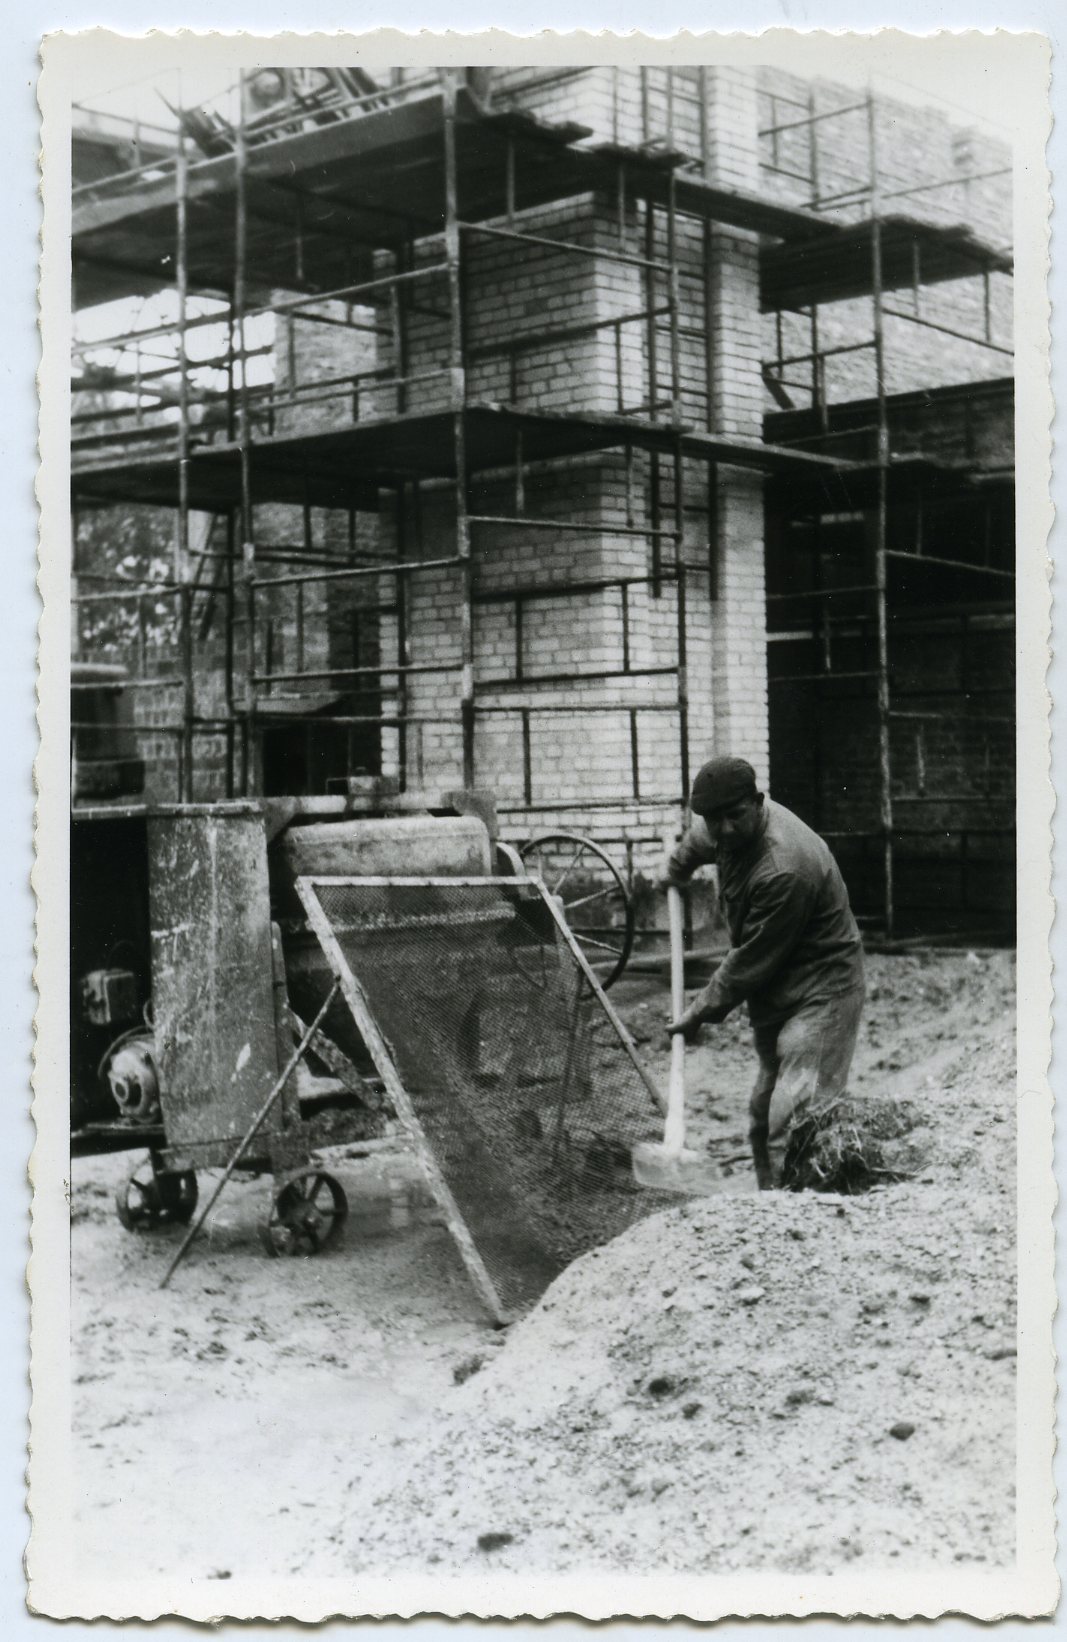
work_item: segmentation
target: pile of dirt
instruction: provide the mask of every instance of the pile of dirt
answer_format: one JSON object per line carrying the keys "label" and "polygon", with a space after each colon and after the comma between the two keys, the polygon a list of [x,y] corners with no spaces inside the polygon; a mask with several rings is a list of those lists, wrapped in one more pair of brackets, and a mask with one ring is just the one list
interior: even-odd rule
{"label": "pile of dirt", "polygon": [[634,1572],[768,1568],[831,1571],[849,1559],[1002,1562],[1013,1557],[1013,1317],[1005,1302],[1012,1237],[1002,1203],[957,1189],[918,1204],[912,1188],[845,1201],[807,1195],[702,1201],[654,1218],[569,1268],[486,1367],[459,1387],[431,1436],[417,1434],[395,1455],[396,1482],[370,1499],[357,1498],[347,1534],[358,1570],[486,1565],[530,1572],[612,1568]]}
{"label": "pile of dirt", "polygon": [[[1005,954],[974,961],[963,953],[930,973],[923,961],[873,963],[873,995],[856,1083],[899,1112],[915,1178],[852,1197],[783,1192],[706,1197],[652,1218],[571,1266],[477,1372],[461,1375],[431,1424],[408,1431],[393,1453],[391,1473],[356,1478],[345,1537],[352,1567],[363,1572],[437,1567],[441,1570],[700,1572],[763,1569],[833,1572],[862,1557],[864,1566],[1004,1564],[1014,1557],[1014,1068],[1011,961]],[[698,1114],[709,1139],[743,1112],[740,1081],[727,1108],[721,1075]]]}

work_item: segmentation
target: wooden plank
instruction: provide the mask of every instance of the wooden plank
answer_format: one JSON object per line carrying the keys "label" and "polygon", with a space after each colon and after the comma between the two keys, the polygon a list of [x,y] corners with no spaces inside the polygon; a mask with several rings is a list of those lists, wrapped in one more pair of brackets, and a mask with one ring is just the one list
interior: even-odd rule
{"label": "wooden plank", "polygon": [[[305,170],[318,171],[334,162],[366,164],[409,143],[430,141],[442,126],[442,100],[439,94],[420,98],[403,107],[391,108],[322,126],[250,148],[248,156],[249,173],[257,179],[290,178]],[[116,185],[110,194],[103,184],[95,198],[80,199],[72,214],[72,234],[76,244],[78,238],[117,223],[173,207],[174,176]],[[236,186],[236,157],[232,152],[196,163],[190,176],[190,199],[195,202],[204,196],[213,200],[231,193]]]}

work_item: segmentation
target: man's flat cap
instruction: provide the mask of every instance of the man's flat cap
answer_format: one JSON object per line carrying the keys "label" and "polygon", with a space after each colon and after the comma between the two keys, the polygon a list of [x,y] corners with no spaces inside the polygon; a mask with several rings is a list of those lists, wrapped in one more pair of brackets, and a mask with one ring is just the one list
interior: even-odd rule
{"label": "man's flat cap", "polygon": [[718,757],[707,762],[699,771],[694,781],[690,801],[692,810],[701,815],[706,815],[727,807],[746,797],[754,797],[757,790],[756,775],[752,766],[742,758]]}

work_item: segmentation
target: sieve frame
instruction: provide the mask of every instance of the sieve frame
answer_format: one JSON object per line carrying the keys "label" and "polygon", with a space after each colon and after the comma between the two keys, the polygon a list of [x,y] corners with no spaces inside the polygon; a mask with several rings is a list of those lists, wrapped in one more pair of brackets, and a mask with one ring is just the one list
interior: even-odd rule
{"label": "sieve frame", "polygon": [[352,970],[318,896],[318,888],[481,888],[530,890],[547,907],[570,952],[660,1115],[666,1112],[666,1099],[642,1062],[629,1032],[605,993],[569,927],[562,911],[538,874],[526,873],[520,879],[495,875],[464,876],[426,875],[351,875],[319,874],[298,876],[294,884],[304,910],[397,1113],[410,1134],[429,1185],[476,1290],[499,1325],[508,1325],[520,1315],[503,1303],[429,1143],[397,1067],[392,1049],[378,1026],[364,988]]}

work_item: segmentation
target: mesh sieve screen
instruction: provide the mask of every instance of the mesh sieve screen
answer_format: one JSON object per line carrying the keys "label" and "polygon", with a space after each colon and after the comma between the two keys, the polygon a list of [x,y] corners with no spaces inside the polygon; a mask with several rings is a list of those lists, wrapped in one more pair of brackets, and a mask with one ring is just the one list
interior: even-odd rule
{"label": "mesh sieve screen", "polygon": [[529,1306],[569,1261],[673,1200],[635,1185],[629,1159],[634,1143],[660,1135],[660,1120],[650,1095],[536,883],[519,879],[428,883],[303,879],[301,892],[314,898],[389,1050],[414,1115],[507,1315]]}

